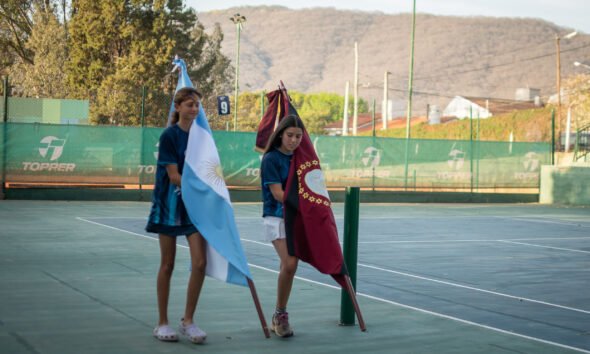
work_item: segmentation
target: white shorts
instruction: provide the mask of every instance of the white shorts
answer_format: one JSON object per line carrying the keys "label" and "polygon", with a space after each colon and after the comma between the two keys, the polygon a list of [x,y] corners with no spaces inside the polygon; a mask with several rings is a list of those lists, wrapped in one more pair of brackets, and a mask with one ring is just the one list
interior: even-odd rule
{"label": "white shorts", "polygon": [[269,242],[271,242],[278,239],[282,239],[286,238],[285,227],[284,219],[282,218],[270,216],[265,216],[267,217],[263,217],[264,231],[264,239]]}

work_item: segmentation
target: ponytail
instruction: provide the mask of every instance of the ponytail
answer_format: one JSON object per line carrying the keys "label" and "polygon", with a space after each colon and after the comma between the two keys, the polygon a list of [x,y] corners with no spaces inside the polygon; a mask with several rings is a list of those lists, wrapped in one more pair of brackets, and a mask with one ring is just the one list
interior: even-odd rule
{"label": "ponytail", "polygon": [[169,124],[173,125],[177,123],[178,123],[179,119],[179,114],[175,109],[172,113],[171,119],[171,123]]}

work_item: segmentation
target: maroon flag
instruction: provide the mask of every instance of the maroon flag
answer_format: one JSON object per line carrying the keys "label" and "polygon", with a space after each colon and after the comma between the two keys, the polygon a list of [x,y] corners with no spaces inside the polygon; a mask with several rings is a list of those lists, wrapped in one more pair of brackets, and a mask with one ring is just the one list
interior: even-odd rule
{"label": "maroon flag", "polygon": [[[345,276],[347,272],[340,245],[335,221],[319,160],[307,131],[304,130],[301,144],[294,152],[286,185],[283,203],[287,243],[289,254],[298,258],[310,264],[323,273],[331,275],[342,287],[346,287]],[[282,88],[268,94],[269,102],[269,108],[260,124],[257,139],[257,147],[265,145],[273,130],[277,112],[279,113],[279,120],[290,114],[298,115],[289,98],[286,89]],[[259,139],[264,142],[259,146]]]}
{"label": "maroon flag", "polygon": [[258,128],[258,132],[256,138],[256,143],[255,150],[260,152],[264,152],[267,143],[270,137],[273,132],[276,125],[276,121],[279,104],[280,96],[280,91],[276,90],[271,92],[266,95],[269,102],[267,109],[260,123]]}

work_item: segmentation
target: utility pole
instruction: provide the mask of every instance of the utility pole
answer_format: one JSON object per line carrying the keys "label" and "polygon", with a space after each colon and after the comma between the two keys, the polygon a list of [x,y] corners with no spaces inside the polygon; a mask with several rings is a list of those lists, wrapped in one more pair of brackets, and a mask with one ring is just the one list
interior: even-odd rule
{"label": "utility pole", "polygon": [[388,75],[392,73],[389,73],[391,72],[385,71],[384,76],[384,86],[383,97],[382,114],[382,129],[385,130],[388,128],[388,118],[389,120],[388,113]]}
{"label": "utility pole", "polygon": [[353,89],[354,97],[353,120],[352,135],[355,136],[357,135],[358,117],[358,44],[359,43],[355,42],[354,51],[355,62],[354,69],[354,85]]}
{"label": "utility pole", "polygon": [[411,46],[410,65],[409,69],[408,92],[407,120],[406,135],[406,139],[410,139],[411,134],[410,133],[411,128],[412,104],[413,82],[414,53],[415,24],[416,14],[416,0],[414,0],[413,3],[412,28],[411,33]]}
{"label": "utility pole", "polygon": [[557,99],[557,107],[558,105],[557,111],[558,115],[557,124],[557,128],[558,136],[557,140],[559,146],[561,142],[561,119],[562,121],[561,114],[561,90],[560,86],[561,78],[560,71],[561,73],[560,56],[560,38],[556,33],[555,37],[556,43],[556,77]]}
{"label": "utility pole", "polygon": [[240,41],[240,35],[242,27],[242,23],[246,22],[246,17],[237,13],[229,19],[236,25],[236,32],[237,36],[236,41],[236,69],[235,73],[234,108],[234,114],[233,131],[237,131],[237,123],[238,105],[239,83],[239,63]]}
{"label": "utility pole", "polygon": [[343,120],[342,135],[344,136],[348,136],[349,124],[348,110],[349,102],[349,90],[350,82],[346,81],[345,89],[344,106]]}
{"label": "utility pole", "polygon": [[[559,147],[561,144],[561,124],[562,120],[561,109],[561,76],[560,53],[560,40],[563,38],[556,34],[555,36],[556,46],[556,77],[557,99],[557,143]],[[577,35],[577,31],[574,31],[562,37],[565,39],[569,39]]]}
{"label": "utility pole", "polygon": [[407,191],[407,184],[409,164],[409,151],[410,147],[411,127],[412,106],[413,78],[414,54],[415,21],[416,15],[416,0],[414,0],[413,3],[412,28],[411,33],[411,45],[410,66],[409,70],[408,91],[408,106],[407,110],[406,131],[405,157],[404,180],[404,187]]}

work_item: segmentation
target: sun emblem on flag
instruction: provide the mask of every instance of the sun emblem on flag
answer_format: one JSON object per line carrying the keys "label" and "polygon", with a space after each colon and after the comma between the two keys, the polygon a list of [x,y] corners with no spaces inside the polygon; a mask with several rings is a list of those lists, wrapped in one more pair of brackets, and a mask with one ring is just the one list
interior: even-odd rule
{"label": "sun emblem on flag", "polygon": [[225,183],[224,179],[223,172],[221,165],[212,161],[205,161],[204,164],[205,177],[210,184],[219,187],[223,186]]}
{"label": "sun emblem on flag", "polygon": [[[323,173],[319,167],[319,161],[313,160],[300,164],[297,170],[297,175],[299,186],[299,194],[305,199],[312,203],[329,207],[331,203],[330,202],[328,192],[326,187],[325,180]],[[307,189],[313,193],[308,193]]]}

